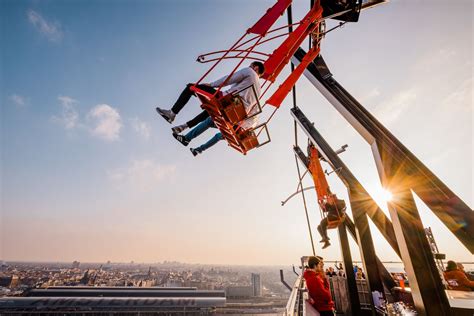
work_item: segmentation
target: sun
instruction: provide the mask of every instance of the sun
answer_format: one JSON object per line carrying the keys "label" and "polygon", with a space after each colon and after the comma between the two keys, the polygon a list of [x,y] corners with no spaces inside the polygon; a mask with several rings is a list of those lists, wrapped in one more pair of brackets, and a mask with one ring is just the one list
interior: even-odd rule
{"label": "sun", "polygon": [[393,196],[391,192],[388,190],[380,186],[377,187],[372,190],[369,191],[369,193],[375,202],[380,206],[384,208],[387,206],[387,203],[393,200]]}
{"label": "sun", "polygon": [[380,199],[386,203],[392,201],[393,197],[392,193],[386,189],[382,188],[380,194]]}
{"label": "sun", "polygon": [[376,201],[386,205],[388,202],[392,201],[393,197],[392,192],[384,188],[380,188],[380,190],[375,198]]}

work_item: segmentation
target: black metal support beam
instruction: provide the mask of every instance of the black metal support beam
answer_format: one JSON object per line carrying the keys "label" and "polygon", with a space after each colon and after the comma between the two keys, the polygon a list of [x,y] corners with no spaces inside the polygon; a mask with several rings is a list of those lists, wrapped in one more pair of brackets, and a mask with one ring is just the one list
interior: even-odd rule
{"label": "black metal support beam", "polygon": [[346,279],[348,291],[350,302],[350,309],[351,315],[355,316],[362,315],[362,313],[358,293],[356,281],[353,268],[353,262],[350,249],[349,241],[347,236],[346,225],[339,225],[338,230],[339,237],[341,250],[343,256],[343,260],[344,270],[346,274]]}
{"label": "black metal support beam", "polygon": [[[377,263],[377,259],[369,226],[367,215],[364,208],[364,204],[359,201],[359,195],[357,191],[353,190],[349,190],[350,203],[355,225],[357,241],[361,255],[368,284],[369,289],[369,293],[374,294],[378,292],[377,296],[381,297],[386,301],[382,280],[380,276],[379,267]],[[375,306],[381,307],[380,301],[373,300],[372,309],[373,314],[376,314]]]}
{"label": "black metal support beam", "polygon": [[282,269],[280,269],[280,279],[282,283],[290,292],[292,291],[292,287],[289,285],[288,284],[285,280],[284,278],[284,274]]}
{"label": "black metal support beam", "polygon": [[[390,274],[383,264],[380,259],[376,255],[376,260],[379,272],[383,282],[387,289],[391,289],[395,286],[397,285],[393,279],[392,275]],[[350,218],[346,218],[345,222],[344,222],[346,227],[351,235],[354,239],[357,242],[355,225]]]}

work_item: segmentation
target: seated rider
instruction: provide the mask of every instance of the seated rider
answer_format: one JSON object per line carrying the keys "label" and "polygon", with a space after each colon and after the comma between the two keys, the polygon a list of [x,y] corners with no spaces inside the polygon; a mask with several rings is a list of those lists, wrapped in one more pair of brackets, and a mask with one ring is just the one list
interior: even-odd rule
{"label": "seated rider", "polygon": [[330,246],[329,238],[327,234],[327,228],[330,221],[336,221],[340,220],[345,217],[345,213],[346,207],[345,201],[341,199],[337,199],[336,195],[333,195],[333,199],[325,202],[322,206],[323,212],[327,213],[325,218],[323,218],[317,228],[322,238],[320,242],[324,244],[322,248],[324,249]]}
{"label": "seated rider", "polygon": [[[264,65],[260,62],[256,61],[251,63],[249,67],[243,68],[235,72],[226,83],[226,86],[230,86],[229,90],[223,91],[223,95],[237,92],[241,98],[248,115],[255,114],[258,110],[256,104],[260,96],[260,85],[258,79],[264,74]],[[191,140],[199,135],[209,128],[215,126],[207,111],[204,111],[191,120],[184,124],[176,126],[172,128],[173,136],[186,147]],[[156,109],[161,116],[171,124],[176,116],[187,103],[194,94],[191,88],[194,84],[188,84],[170,110],[165,110],[158,107]],[[226,81],[229,76],[225,76],[209,84],[200,84],[196,87],[213,95],[221,85]],[[206,143],[196,148],[191,148],[191,152],[195,156],[215,144],[223,138],[222,133],[218,133]],[[257,117],[255,116],[244,121],[241,127],[247,129],[254,127],[257,122]],[[194,127],[190,132],[185,135],[179,134],[187,129]],[[253,84],[254,89],[250,88]]]}

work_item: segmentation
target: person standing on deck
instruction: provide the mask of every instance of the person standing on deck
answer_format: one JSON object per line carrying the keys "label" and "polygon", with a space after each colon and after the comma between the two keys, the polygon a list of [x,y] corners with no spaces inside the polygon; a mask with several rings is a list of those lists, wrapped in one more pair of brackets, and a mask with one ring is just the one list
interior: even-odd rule
{"label": "person standing on deck", "polygon": [[303,274],[311,301],[312,306],[319,312],[321,316],[334,316],[334,303],[331,296],[328,280],[326,278],[324,274],[324,265],[323,258],[318,256],[318,257],[311,256],[308,260],[308,267]]}

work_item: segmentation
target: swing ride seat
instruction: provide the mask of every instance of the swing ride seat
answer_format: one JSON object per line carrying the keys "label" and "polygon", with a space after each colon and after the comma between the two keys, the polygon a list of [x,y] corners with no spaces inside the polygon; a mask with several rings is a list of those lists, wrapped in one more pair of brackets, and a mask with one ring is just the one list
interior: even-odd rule
{"label": "swing ride seat", "polygon": [[343,213],[343,215],[337,218],[331,219],[332,218],[328,217],[328,222],[327,229],[332,229],[337,228],[340,224],[344,222],[346,216]]}
{"label": "swing ride seat", "polygon": [[[341,199],[337,199],[334,194],[335,203],[333,199],[333,204],[329,204],[325,206],[327,215],[326,214],[328,224],[327,228],[329,229],[333,229],[338,227],[345,220],[346,216],[345,212],[346,206],[345,201]],[[326,209],[329,207],[332,208],[332,212]]]}
{"label": "swing ride seat", "polygon": [[[261,146],[270,142],[270,139],[266,123],[258,125],[257,127],[249,129],[244,129],[240,127],[239,123],[249,118],[243,102],[241,98],[237,93],[224,95],[220,92],[216,94],[209,93],[200,89],[193,85],[191,89],[198,97],[202,103],[201,107],[208,112],[215,125],[220,131],[230,146],[245,155],[250,150]],[[262,143],[259,142],[258,135],[254,131],[262,129],[266,131],[268,140]],[[260,111],[250,117],[261,113],[261,108]]]}

